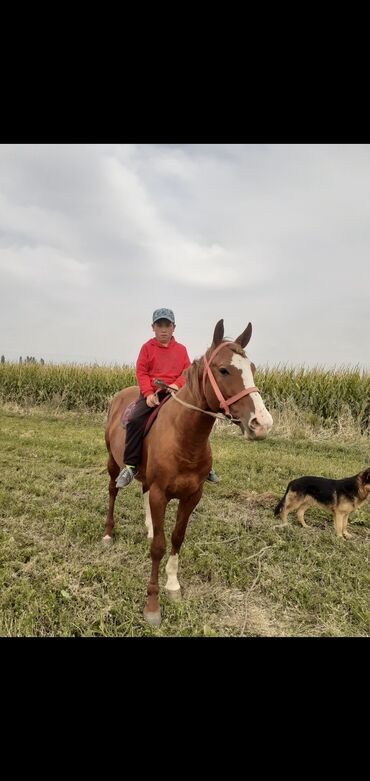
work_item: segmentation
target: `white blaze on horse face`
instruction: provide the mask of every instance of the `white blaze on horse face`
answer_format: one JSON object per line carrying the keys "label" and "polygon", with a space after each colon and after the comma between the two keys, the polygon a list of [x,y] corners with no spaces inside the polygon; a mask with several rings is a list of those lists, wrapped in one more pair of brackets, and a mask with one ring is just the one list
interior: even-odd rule
{"label": "white blaze on horse face", "polygon": [[145,517],[145,525],[148,530],[148,535],[147,535],[149,539],[153,539],[153,528],[151,512],[149,500],[149,490],[143,494]]}
{"label": "white blaze on horse face", "polygon": [[170,591],[176,591],[180,590],[180,585],[177,578],[178,566],[178,554],[170,555],[170,556],[165,569],[168,577],[165,588]]}
{"label": "white blaze on horse face", "polygon": [[[272,427],[273,421],[272,417],[266,408],[260,395],[258,392],[253,392],[249,395],[253,401],[255,412],[250,414],[250,420],[256,416],[258,424],[267,429],[268,430]],[[254,386],[254,381],[251,367],[251,363],[248,358],[242,356],[234,352],[231,363],[233,365],[241,371],[244,387],[249,388]]]}

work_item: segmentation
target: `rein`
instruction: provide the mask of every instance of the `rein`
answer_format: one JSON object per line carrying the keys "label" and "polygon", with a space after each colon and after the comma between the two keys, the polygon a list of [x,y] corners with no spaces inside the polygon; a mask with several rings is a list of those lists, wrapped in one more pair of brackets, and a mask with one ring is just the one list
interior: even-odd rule
{"label": "rein", "polygon": [[215,413],[210,411],[204,410],[196,406],[184,401],[177,397],[177,392],[167,384],[160,380],[154,380],[154,384],[159,386],[163,389],[167,390],[174,400],[186,407],[190,409],[193,409],[207,415],[229,422],[240,422],[238,418],[228,417],[223,413]]}
{"label": "rein", "polygon": [[164,382],[158,379],[154,380],[154,384],[159,386],[169,392],[173,399],[187,408],[195,410],[208,415],[231,423],[234,422],[240,423],[240,419],[232,416],[229,408],[235,402],[241,398],[254,392],[259,392],[258,388],[254,386],[243,389],[242,391],[226,400],[224,398],[219,388],[211,370],[210,365],[214,357],[222,347],[226,345],[235,344],[231,342],[222,342],[218,346],[212,353],[208,362],[206,356],[204,356],[203,388],[204,396],[205,394],[205,386],[207,375],[218,400],[221,408],[224,412],[216,413],[203,409],[184,401],[177,397],[177,392]]}
{"label": "rein", "polygon": [[176,392],[171,388],[171,395],[176,401],[184,406],[195,410],[230,423],[235,422],[240,422],[240,418],[234,418],[230,416],[223,413],[216,413],[199,408],[196,406],[186,402],[177,397]]}

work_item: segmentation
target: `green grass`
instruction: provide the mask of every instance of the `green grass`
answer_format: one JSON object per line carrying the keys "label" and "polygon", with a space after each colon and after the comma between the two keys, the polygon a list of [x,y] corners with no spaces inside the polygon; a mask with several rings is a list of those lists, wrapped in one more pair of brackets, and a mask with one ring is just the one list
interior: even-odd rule
{"label": "green grass", "polygon": [[[179,578],[185,595],[181,604],[170,604],[164,593],[166,555],[161,568],[162,625],[155,630],[145,623],[142,613],[151,564],[145,528],[140,485],[135,482],[116,501],[116,540],[111,549],[103,549],[101,541],[107,508],[106,454],[103,435],[104,415],[95,413],[53,412],[41,406],[27,412],[9,405],[0,409],[0,634],[43,636],[162,636],[285,635],[370,636],[370,500],[349,518],[353,539],[346,542],[335,537],[331,517],[318,508],[306,512],[310,530],[302,529],[293,517],[288,528],[276,529],[272,510],[290,478],[307,473],[337,477],[354,474],[370,464],[370,438],[349,427],[318,429],[315,423],[277,415],[274,433],[263,443],[247,443],[236,430],[218,423],[211,438],[215,467],[222,480],[218,485],[206,484],[203,497],[191,519],[180,557]],[[168,506],[166,529],[168,547],[176,510],[176,501]]]}

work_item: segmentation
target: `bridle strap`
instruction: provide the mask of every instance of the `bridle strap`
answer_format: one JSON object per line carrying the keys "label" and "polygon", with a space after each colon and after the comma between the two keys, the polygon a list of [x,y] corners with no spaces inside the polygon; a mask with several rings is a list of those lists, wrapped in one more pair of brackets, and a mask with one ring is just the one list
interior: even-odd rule
{"label": "bridle strap", "polygon": [[216,354],[225,346],[237,345],[232,342],[228,342],[222,341],[215,349],[212,353],[208,361],[205,354],[204,357],[203,388],[203,392],[205,396],[205,386],[207,377],[208,377],[220,405],[220,409],[224,410],[225,415],[231,416],[229,408],[231,405],[241,398],[254,392],[259,392],[257,387],[253,386],[244,389],[239,393],[225,400],[218,386],[210,367],[210,365]]}

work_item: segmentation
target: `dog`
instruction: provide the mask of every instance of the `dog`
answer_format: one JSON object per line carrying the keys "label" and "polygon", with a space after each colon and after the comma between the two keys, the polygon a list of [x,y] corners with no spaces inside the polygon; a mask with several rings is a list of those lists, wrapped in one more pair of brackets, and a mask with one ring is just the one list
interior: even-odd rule
{"label": "dog", "polygon": [[296,512],[298,519],[302,526],[307,527],[304,516],[306,509],[314,504],[331,511],[333,515],[335,532],[340,537],[347,539],[352,536],[347,529],[348,517],[350,513],[361,505],[368,497],[370,490],[370,467],[354,476],[336,480],[328,478],[313,476],[303,476],[289,482],[285,493],[274,509],[274,516],[282,515],[282,526],[288,525],[288,516],[290,512]]}

